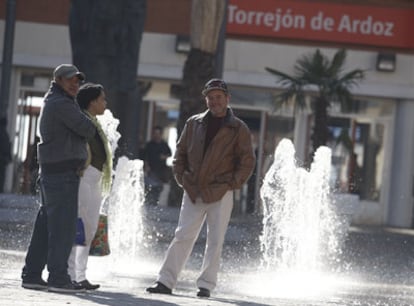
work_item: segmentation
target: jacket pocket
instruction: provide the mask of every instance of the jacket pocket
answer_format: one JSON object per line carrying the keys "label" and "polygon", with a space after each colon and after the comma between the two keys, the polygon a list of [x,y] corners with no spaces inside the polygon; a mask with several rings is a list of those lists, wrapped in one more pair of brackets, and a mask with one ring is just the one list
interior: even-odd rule
{"label": "jacket pocket", "polygon": [[231,173],[227,173],[227,174],[216,175],[214,181],[214,183],[226,183],[230,184],[233,179],[233,175]]}

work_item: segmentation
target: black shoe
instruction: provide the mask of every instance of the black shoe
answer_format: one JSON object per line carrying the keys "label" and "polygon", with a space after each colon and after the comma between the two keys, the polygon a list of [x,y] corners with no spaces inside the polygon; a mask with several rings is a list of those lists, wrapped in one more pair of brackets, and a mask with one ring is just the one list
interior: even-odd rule
{"label": "black shoe", "polygon": [[210,297],[210,290],[206,289],[207,288],[202,288],[200,287],[197,293],[198,298],[199,297],[208,298]]}
{"label": "black shoe", "polygon": [[146,291],[150,293],[167,294],[172,294],[172,290],[160,282],[157,282],[150,287],[146,288]]}
{"label": "black shoe", "polygon": [[48,288],[48,284],[40,277],[36,278],[24,278],[22,281],[22,287],[26,289],[40,290],[44,290]]}
{"label": "black shoe", "polygon": [[70,282],[63,285],[49,285],[48,287],[48,291],[58,293],[77,293],[86,292],[86,289],[81,285],[75,282]]}
{"label": "black shoe", "polygon": [[77,282],[77,284],[81,285],[84,289],[89,290],[95,290],[99,288],[101,286],[98,284],[92,284],[87,280],[86,279],[80,282]]}

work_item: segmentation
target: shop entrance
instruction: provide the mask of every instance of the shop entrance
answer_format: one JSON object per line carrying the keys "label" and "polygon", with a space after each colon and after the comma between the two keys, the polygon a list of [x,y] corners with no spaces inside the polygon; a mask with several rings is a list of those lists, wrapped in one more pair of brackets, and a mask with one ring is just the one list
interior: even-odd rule
{"label": "shop entrance", "polygon": [[370,121],[365,121],[358,119],[338,118],[330,118],[329,126],[330,134],[329,146],[332,148],[333,184],[336,191],[357,194],[361,200],[376,201],[380,200],[382,182],[383,162],[383,154],[385,130],[385,124],[380,122]]}
{"label": "shop entrance", "polygon": [[334,106],[331,112],[329,122],[330,139],[328,145],[332,150],[332,166],[331,185],[335,193],[351,194],[356,206],[353,217],[353,224],[380,224],[386,219],[388,212],[388,202],[390,191],[390,176],[385,174],[390,171],[389,165],[384,162],[391,159],[392,149],[393,118],[395,110],[395,102],[382,100],[370,99],[368,100],[359,100],[355,105],[353,111],[348,113],[336,111]]}
{"label": "shop entrance", "polygon": [[16,193],[31,194],[36,194],[36,180],[38,172],[37,157],[36,147],[39,140],[37,133],[38,120],[40,113],[40,107],[43,100],[44,92],[22,91],[17,104],[17,112],[13,144],[13,179],[12,190]]}

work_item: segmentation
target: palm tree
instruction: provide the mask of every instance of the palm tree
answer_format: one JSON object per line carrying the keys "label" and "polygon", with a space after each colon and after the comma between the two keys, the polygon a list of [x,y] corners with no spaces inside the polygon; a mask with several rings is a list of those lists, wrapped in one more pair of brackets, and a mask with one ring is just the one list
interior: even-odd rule
{"label": "palm tree", "polygon": [[[191,48],[184,66],[182,84],[180,94],[180,108],[179,117],[177,121],[177,134],[180,135],[187,119],[192,115],[205,110],[205,106],[204,99],[201,92],[205,83],[212,78],[221,76],[215,75],[216,67],[216,54],[220,30],[224,20],[227,1],[219,0],[192,0],[191,23],[191,34],[190,36]],[[172,179],[168,202],[169,206],[178,206],[181,200],[182,191]]]}
{"label": "palm tree", "polygon": [[271,68],[267,67],[265,69],[279,78],[278,83],[284,87],[284,90],[276,96],[275,102],[277,106],[293,99],[300,107],[305,107],[306,98],[309,94],[311,100],[311,104],[314,114],[314,122],[312,138],[313,149],[314,153],[319,146],[326,145],[329,136],[328,125],[328,108],[332,102],[339,102],[343,110],[349,109],[353,101],[351,92],[351,88],[359,83],[364,77],[364,71],[360,69],[356,69],[345,73],[343,69],[346,57],[346,51],[343,49],[337,51],[331,60],[317,49],[315,53],[306,55],[298,59],[294,67],[294,75],[292,76]]}

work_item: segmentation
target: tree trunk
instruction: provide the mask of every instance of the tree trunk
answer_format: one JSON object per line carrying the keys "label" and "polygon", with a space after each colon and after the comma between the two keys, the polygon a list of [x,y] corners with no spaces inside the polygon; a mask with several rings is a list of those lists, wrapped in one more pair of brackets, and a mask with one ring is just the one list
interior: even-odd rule
{"label": "tree trunk", "polygon": [[99,83],[104,86],[107,97],[108,107],[116,118],[121,121],[118,129],[122,136],[119,143],[119,153],[135,159],[138,155],[139,143],[138,143],[140,111],[142,97],[137,84],[137,75],[140,45],[144,28],[146,12],[146,0],[124,0],[120,1],[106,0],[95,1],[91,0],[72,0],[69,24],[73,58],[73,63],[86,74],[87,81]]}
{"label": "tree trunk", "polygon": [[328,138],[328,118],[327,114],[328,102],[325,97],[318,97],[315,101],[314,124],[312,139],[313,143],[313,153],[315,153],[318,148],[322,146],[326,145]]}
{"label": "tree trunk", "polygon": [[206,108],[205,100],[201,93],[205,83],[214,76],[214,54],[209,53],[198,49],[191,49],[191,50],[185,63],[183,75],[180,108],[180,112],[177,124],[177,130],[179,135],[180,135],[187,119],[194,114],[204,111]]}
{"label": "tree trunk", "polygon": [[180,135],[186,120],[192,115],[202,111],[206,108],[204,99],[201,93],[204,85],[210,78],[214,77],[215,65],[215,55],[217,48],[219,35],[225,13],[225,1],[221,0],[192,0],[191,23],[191,49],[184,66],[183,75],[179,118],[177,124],[178,135]]}
{"label": "tree trunk", "polygon": [[[177,132],[178,138],[182,131],[186,121],[190,116],[205,110],[206,106],[201,92],[205,83],[210,79],[214,77],[215,65],[215,55],[218,43],[219,34],[225,14],[225,1],[221,0],[193,0],[192,4],[191,27],[191,49],[184,66],[181,95],[180,112],[177,124]],[[182,191],[174,180],[171,185],[168,201],[168,206],[179,206],[181,203]]]}

